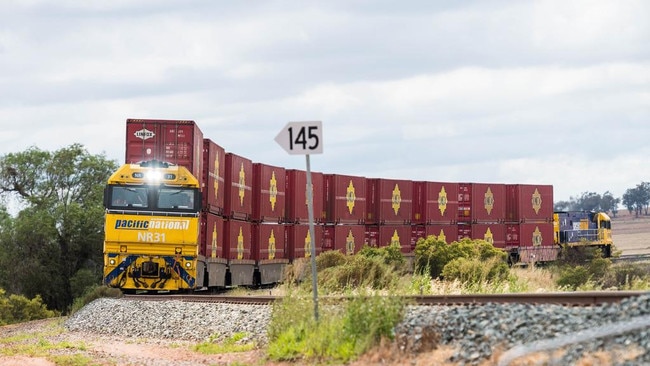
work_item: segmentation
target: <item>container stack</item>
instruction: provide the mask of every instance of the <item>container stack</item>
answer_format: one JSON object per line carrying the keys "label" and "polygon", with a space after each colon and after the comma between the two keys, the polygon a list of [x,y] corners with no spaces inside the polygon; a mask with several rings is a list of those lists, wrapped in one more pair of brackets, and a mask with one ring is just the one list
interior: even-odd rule
{"label": "container stack", "polygon": [[366,241],[370,246],[381,247],[392,245],[398,245],[405,256],[413,257],[412,248],[413,244],[411,223],[413,210],[413,180],[403,180],[376,178],[368,178],[367,183],[367,196],[368,194],[366,221]]}
{"label": "container stack", "polygon": [[510,184],[506,186],[507,195],[506,220],[506,249],[518,256],[515,260],[526,263],[546,261],[551,261],[557,259],[558,251],[554,241],[553,213],[553,187],[549,185]]}
{"label": "container stack", "polygon": [[325,221],[323,227],[323,250],[337,250],[347,255],[355,254],[364,246],[366,239],[366,232],[365,219],[367,211],[367,181],[366,177],[334,174],[324,174],[324,202],[326,202],[325,213]]}
{"label": "container stack", "polygon": [[258,266],[259,277],[256,282],[262,285],[281,282],[285,267],[289,262],[286,249],[285,221],[286,217],[286,172],[284,168],[260,163],[253,163],[253,190],[252,233],[253,245],[252,250],[253,254],[252,258]]}
{"label": "container stack", "polygon": [[309,188],[312,196],[314,223],[314,238],[312,238],[309,229],[309,219],[307,185],[307,172],[303,170],[291,169],[287,169],[285,177],[286,197],[286,233],[288,257],[292,259],[309,258],[311,254],[311,246],[313,241],[317,255],[321,253],[323,249],[322,242],[323,230],[322,225],[324,217],[324,197],[323,193],[324,181],[323,173],[317,172],[310,172],[312,185]]}

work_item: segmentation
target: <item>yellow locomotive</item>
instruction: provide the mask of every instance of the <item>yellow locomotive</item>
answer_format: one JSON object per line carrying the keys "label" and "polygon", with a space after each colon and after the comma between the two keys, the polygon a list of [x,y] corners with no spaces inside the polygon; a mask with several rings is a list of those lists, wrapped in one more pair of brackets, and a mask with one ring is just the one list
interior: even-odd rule
{"label": "yellow locomotive", "polygon": [[203,282],[203,270],[197,271],[197,263],[201,201],[200,183],[185,167],[155,160],[121,166],[109,179],[104,191],[105,222],[104,261],[103,281],[105,285],[119,288],[126,292],[133,292],[140,290],[174,291],[194,289]]}

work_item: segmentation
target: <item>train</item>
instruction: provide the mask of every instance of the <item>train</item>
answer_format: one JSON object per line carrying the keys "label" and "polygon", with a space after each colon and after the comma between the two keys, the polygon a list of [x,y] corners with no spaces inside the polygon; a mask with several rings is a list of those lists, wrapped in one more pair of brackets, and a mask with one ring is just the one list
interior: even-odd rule
{"label": "train", "polygon": [[[126,121],[125,163],[110,176],[104,190],[105,227],[103,284],[126,292],[147,291],[169,292],[214,290],[237,286],[258,286],[281,282],[287,265],[310,257],[313,244],[316,255],[333,249],[352,256],[365,246],[378,247],[397,245],[405,257],[412,262],[417,241],[430,237],[449,243],[466,239],[482,239],[507,252],[511,264],[555,261],[562,247],[593,246],[600,247],[606,257],[612,254],[611,220],[604,212],[553,211],[553,186],[548,184],[519,184],[468,182],[439,182],[357,176],[311,171],[311,186],[307,187],[307,172],[257,162],[229,151],[204,135],[196,122],[191,120],[130,119]],[[308,192],[312,196],[314,231],[313,238],[309,229]]]}

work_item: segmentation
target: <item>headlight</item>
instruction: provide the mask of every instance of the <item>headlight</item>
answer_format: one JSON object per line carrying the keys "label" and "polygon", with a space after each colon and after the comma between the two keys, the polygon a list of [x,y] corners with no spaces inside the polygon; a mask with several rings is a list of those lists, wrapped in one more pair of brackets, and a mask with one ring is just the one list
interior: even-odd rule
{"label": "headlight", "polygon": [[186,262],[185,261],[185,266],[188,270],[189,269],[192,267],[192,262],[188,262],[190,261]]}
{"label": "headlight", "polygon": [[116,260],[112,258],[110,259],[109,260],[109,265],[114,266],[116,264]]}

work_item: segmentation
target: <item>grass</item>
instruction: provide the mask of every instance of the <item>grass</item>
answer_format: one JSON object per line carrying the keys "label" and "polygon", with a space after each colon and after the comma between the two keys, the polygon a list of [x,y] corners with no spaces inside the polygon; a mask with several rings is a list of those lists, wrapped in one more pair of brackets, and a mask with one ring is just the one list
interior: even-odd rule
{"label": "grass", "polygon": [[255,344],[252,342],[243,342],[246,338],[246,333],[242,332],[238,332],[227,338],[221,342],[216,342],[219,339],[218,335],[210,337],[210,339],[206,342],[200,343],[192,348],[196,351],[205,354],[213,354],[236,353],[249,351],[255,349]]}

